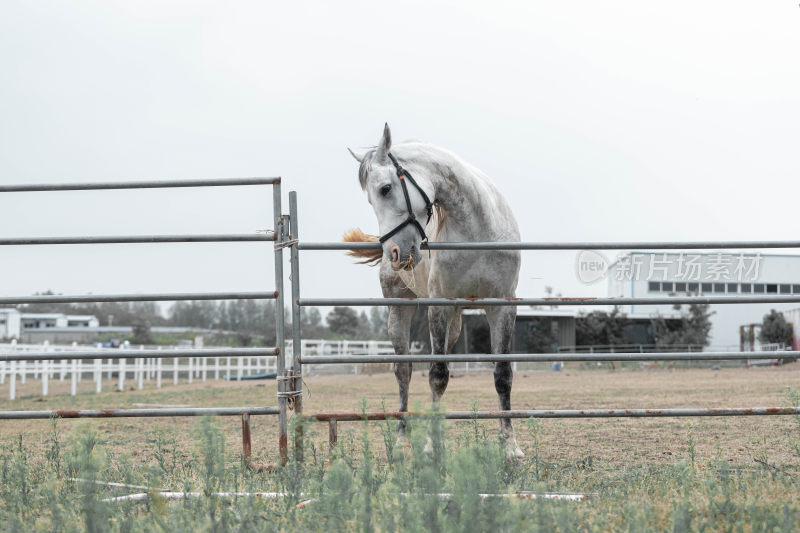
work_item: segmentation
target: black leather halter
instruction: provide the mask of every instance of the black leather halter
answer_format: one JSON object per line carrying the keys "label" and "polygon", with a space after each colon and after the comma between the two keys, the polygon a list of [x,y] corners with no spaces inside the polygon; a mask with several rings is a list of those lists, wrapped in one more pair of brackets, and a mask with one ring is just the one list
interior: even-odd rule
{"label": "black leather halter", "polygon": [[426,204],[426,210],[428,217],[426,224],[430,221],[433,211],[433,205],[426,193],[418,184],[407,170],[402,167],[390,152],[388,156],[396,168],[397,175],[400,181],[405,199],[409,215],[406,219],[393,229],[379,238],[379,242],[382,243],[389,239],[405,227],[410,224],[414,225],[420,234],[423,242],[427,242],[428,238],[423,227],[416,218],[412,208],[406,183],[406,178],[416,187]]}

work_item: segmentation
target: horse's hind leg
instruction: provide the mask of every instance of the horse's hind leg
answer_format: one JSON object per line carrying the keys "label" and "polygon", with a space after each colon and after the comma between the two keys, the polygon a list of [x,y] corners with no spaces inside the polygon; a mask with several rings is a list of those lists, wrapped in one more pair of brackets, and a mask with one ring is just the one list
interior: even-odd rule
{"label": "horse's hind leg", "polygon": [[[486,307],[486,315],[490,326],[491,346],[491,353],[496,354],[506,354],[511,352],[511,344],[513,335],[516,312],[516,307]],[[510,400],[513,377],[511,362],[500,362],[495,364],[494,375],[494,381],[499,401],[499,410],[511,410]],[[524,457],[523,453],[519,448],[516,441],[513,426],[509,418],[500,419],[500,431],[506,441],[506,449],[508,457]]]}
{"label": "horse's hind leg", "polygon": [[[393,345],[396,354],[408,354],[410,346],[410,329],[415,308],[402,306],[389,306],[388,333]],[[408,412],[408,399],[409,385],[412,374],[412,363],[395,363],[395,375],[398,383],[400,402],[399,412]],[[398,441],[405,439],[406,421],[402,418],[398,423]]]}

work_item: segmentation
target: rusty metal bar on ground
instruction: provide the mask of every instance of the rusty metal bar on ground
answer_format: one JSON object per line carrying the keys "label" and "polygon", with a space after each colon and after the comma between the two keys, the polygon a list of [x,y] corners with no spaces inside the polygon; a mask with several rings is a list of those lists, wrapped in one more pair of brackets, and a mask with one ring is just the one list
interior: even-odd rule
{"label": "rusty metal bar on ground", "polygon": [[691,361],[714,360],[763,360],[800,358],[800,351],[789,351],[771,352],[764,351],[760,352],[676,352],[646,353],[574,353],[510,354],[412,354],[390,355],[381,354],[371,355],[364,354],[356,355],[301,355],[301,364],[343,364],[366,363],[435,362],[592,362],[619,361]]}
{"label": "rusty metal bar on ground", "polygon": [[275,241],[275,233],[271,230],[267,233],[245,234],[208,234],[186,235],[141,235],[119,236],[76,236],[54,237],[8,238],[0,238],[0,245],[16,246],[21,245],[61,245],[84,244],[106,244],[169,243],[248,242],[254,242]]}
{"label": "rusty metal bar on ground", "polygon": [[0,353],[0,361],[31,361],[54,360],[79,360],[112,359],[116,360],[134,358],[159,359],[167,359],[188,357],[195,358],[228,357],[261,357],[278,355],[278,347],[268,348],[226,348],[216,349],[146,350],[122,350],[118,349],[112,350],[105,349],[77,351],[41,352],[22,352]]}
{"label": "rusty metal bar on ground", "polygon": [[241,178],[203,179],[175,180],[152,180],[97,182],[67,183],[28,184],[14,185],[0,185],[0,193],[11,192],[41,192],[87,190],[147,189],[156,188],[210,187],[223,186],[270,185],[280,184],[281,177],[245,177]]}
{"label": "rusty metal bar on ground", "polygon": [[307,419],[326,422],[334,421],[377,421],[410,417],[441,418],[451,420],[475,420],[529,418],[638,418],[661,417],[716,416],[758,416],[781,415],[800,415],[800,407],[755,407],[753,408],[676,408],[654,409],[601,409],[539,410],[481,411],[453,411],[438,413],[400,412],[373,412],[363,413],[353,412],[319,413],[302,415]]}
{"label": "rusty metal bar on ground", "polygon": [[26,304],[49,303],[114,302],[168,301],[203,300],[231,300],[254,299],[277,299],[279,295],[279,290],[269,292],[252,292],[182,293],[125,294],[107,295],[74,295],[70,296],[60,295],[41,295],[10,297],[0,297],[0,304]]}
{"label": "rusty metal bar on ground", "polygon": [[48,419],[56,417],[65,418],[131,418],[216,416],[267,415],[277,415],[279,411],[276,407],[213,407],[211,408],[170,408],[148,409],[98,409],[76,410],[0,411],[0,420],[21,419]]}
{"label": "rusty metal bar on ground", "polygon": [[300,298],[297,305],[306,307],[321,306],[413,306],[424,305],[475,308],[490,306],[544,306],[645,305],[706,304],[742,304],[765,303],[800,303],[800,294],[795,295],[747,296],[727,296],[623,297],[563,297],[541,298],[380,298]]}
{"label": "rusty metal bar on ground", "polygon": [[[635,250],[639,249],[668,250],[693,249],[761,249],[800,248],[800,241],[684,241],[660,242],[630,241],[628,242],[445,242],[432,242],[421,245],[422,249],[439,250]],[[296,247],[300,250],[379,250],[383,246],[377,242],[299,242]]]}
{"label": "rusty metal bar on ground", "polygon": [[328,420],[329,438],[329,448],[332,450],[336,445],[338,441],[338,423],[337,425],[338,420],[334,418]]}

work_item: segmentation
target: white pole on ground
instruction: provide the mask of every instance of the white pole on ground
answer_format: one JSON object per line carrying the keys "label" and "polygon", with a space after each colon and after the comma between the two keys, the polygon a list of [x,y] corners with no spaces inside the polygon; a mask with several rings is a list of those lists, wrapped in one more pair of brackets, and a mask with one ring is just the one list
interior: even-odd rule
{"label": "white pole on ground", "polygon": [[220,358],[216,356],[215,360],[214,371],[214,378],[215,380],[219,380],[219,374],[220,370],[219,368]]}
{"label": "white pole on ground", "polygon": [[60,361],[59,370],[59,381],[64,381],[65,379],[66,374],[67,370],[67,362],[66,360],[62,360]]}
{"label": "white pole on ground", "polygon": [[9,399],[14,400],[16,396],[16,383],[17,365],[17,361],[10,361],[10,368],[9,379],[10,383],[9,392]]}
{"label": "white pole on ground", "polygon": [[192,373],[193,367],[193,358],[189,357],[188,360],[188,383],[192,385],[193,379],[193,371]]}
{"label": "white pole on ground", "polygon": [[20,361],[20,383],[24,385],[26,382],[27,366],[27,362],[25,361]]}
{"label": "white pole on ground", "polygon": [[108,358],[107,374],[107,378],[110,382],[113,378],[113,360],[109,359]]}
{"label": "white pole on ground", "polygon": [[72,359],[71,380],[70,392],[71,396],[76,396],[77,392],[77,365],[78,361],[76,359]]}
{"label": "white pole on ground", "polygon": [[46,361],[42,361],[42,375],[41,373],[42,379],[42,396],[48,396],[49,382],[49,361],[44,360]]}
{"label": "white pole on ground", "polygon": [[7,363],[4,361],[0,361],[0,385],[5,383],[6,373],[6,369]]}
{"label": "white pole on ground", "polygon": [[95,371],[95,382],[96,386],[95,390],[96,394],[102,393],[102,359],[94,359]]}
{"label": "white pole on ground", "polygon": [[207,363],[208,359],[206,358],[202,358],[202,382],[206,382],[207,378]]}
{"label": "white pole on ground", "polygon": [[238,366],[237,373],[237,381],[240,381],[244,370],[244,364],[243,359],[242,357],[238,357],[237,368]]}
{"label": "white pole on ground", "polygon": [[231,358],[227,356],[226,361],[227,361],[226,366],[226,380],[230,381],[231,375]]}
{"label": "white pole on ground", "polygon": [[176,385],[178,384],[179,374],[179,360],[176,356],[174,359],[173,357],[173,384]]}
{"label": "white pole on ground", "polygon": [[159,390],[162,386],[162,360],[157,358],[156,363],[156,385]]}
{"label": "white pole on ground", "polygon": [[124,390],[124,385],[126,369],[126,359],[119,359],[118,380],[118,390],[123,393]]}
{"label": "white pole on ground", "polygon": [[136,365],[139,369],[138,376],[138,390],[143,390],[144,378],[145,373],[144,362],[145,362],[143,358],[136,358]]}

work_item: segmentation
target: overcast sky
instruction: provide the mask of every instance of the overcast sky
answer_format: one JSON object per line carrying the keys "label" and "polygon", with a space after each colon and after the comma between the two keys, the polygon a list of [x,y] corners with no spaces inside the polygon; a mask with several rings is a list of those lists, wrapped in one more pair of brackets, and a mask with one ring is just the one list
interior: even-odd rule
{"label": "overcast sky", "polygon": [[[345,148],[375,145],[387,120],[396,140],[418,138],[451,149],[486,172],[505,193],[520,222],[524,241],[755,239],[797,239],[800,114],[800,9],[796,1],[752,2],[249,2],[29,2],[4,0],[0,6],[0,184],[43,182],[282,175],[285,190],[298,190],[300,233],[304,240],[331,241],[353,226],[376,233],[376,219],[357,183],[357,165]],[[206,244],[0,247],[0,294],[23,295],[48,289],[67,294],[168,291],[273,290],[271,244]],[[94,234],[248,233],[272,227],[270,187],[6,194],[0,195],[0,236],[16,237]],[[300,256],[303,296],[380,296],[376,270],[354,265],[341,252],[307,252]],[[542,296],[547,285],[566,296],[605,295],[606,283],[585,287],[575,278],[575,252],[525,252],[518,295]]]}

